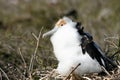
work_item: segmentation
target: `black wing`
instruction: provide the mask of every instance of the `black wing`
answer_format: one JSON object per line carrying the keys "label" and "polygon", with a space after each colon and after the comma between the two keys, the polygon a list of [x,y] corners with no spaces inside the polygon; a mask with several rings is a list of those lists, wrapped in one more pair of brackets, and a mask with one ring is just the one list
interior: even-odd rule
{"label": "black wing", "polygon": [[[86,45],[85,50],[88,53],[92,59],[96,59],[99,62],[100,65],[105,66],[105,57],[102,55],[103,53],[100,52],[98,47],[97,48],[95,42],[92,41],[92,42],[89,43]],[[102,61],[102,60],[104,60]],[[104,61],[104,62],[103,61]]]}
{"label": "black wing", "polygon": [[81,44],[84,55],[86,51],[92,59],[96,59],[99,63],[102,67],[103,66],[108,70],[109,70],[116,67],[118,66],[111,60],[107,57],[101,49],[93,40],[91,35],[87,33],[83,33],[85,34],[81,40],[82,43]]}
{"label": "black wing", "polygon": [[[84,28],[79,21],[78,23],[77,21],[76,29],[77,27],[78,32],[80,35],[81,37],[82,35],[81,44],[82,50],[84,55],[86,51],[92,59],[96,59],[99,63],[102,67],[103,66],[108,70],[112,68],[114,68],[118,66],[110,59],[105,55],[101,49],[93,40],[92,34],[91,36],[89,33],[84,32],[83,28],[84,30]],[[113,67],[110,67],[111,66]]]}

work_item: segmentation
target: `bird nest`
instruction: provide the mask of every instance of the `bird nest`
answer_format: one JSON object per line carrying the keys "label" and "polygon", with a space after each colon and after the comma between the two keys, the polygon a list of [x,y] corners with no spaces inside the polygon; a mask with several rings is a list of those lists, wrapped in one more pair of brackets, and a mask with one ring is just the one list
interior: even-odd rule
{"label": "bird nest", "polygon": [[75,76],[73,73],[74,71],[77,67],[72,70],[67,76],[62,76],[58,74],[54,73],[54,74],[52,73],[56,70],[54,68],[51,72],[51,70],[47,70],[46,72],[46,70],[41,72],[41,75],[39,76],[43,77],[38,80],[119,80],[120,78],[120,64],[118,64],[118,68],[117,68],[113,70],[108,72],[104,71],[107,75],[100,75],[97,73],[88,74],[84,74],[82,77],[78,76]]}

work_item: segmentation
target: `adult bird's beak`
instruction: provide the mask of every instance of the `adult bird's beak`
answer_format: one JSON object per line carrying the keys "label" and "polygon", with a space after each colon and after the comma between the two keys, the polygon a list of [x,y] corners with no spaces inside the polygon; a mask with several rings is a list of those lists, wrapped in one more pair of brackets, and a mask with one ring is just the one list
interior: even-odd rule
{"label": "adult bird's beak", "polygon": [[45,37],[53,35],[58,29],[56,26],[55,28],[54,28],[51,30],[43,34],[42,38],[46,38]]}

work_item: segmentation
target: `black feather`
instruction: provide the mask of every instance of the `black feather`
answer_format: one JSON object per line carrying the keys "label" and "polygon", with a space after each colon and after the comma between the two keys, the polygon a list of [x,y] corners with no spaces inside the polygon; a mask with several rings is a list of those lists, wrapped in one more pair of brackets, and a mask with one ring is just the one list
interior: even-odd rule
{"label": "black feather", "polygon": [[78,32],[80,35],[81,36],[82,36],[81,42],[81,46],[82,48],[83,54],[86,54],[86,51],[88,55],[89,53],[89,55],[92,59],[96,59],[101,66],[103,66],[108,70],[112,69],[113,68],[117,67],[117,65],[110,59],[106,56],[102,50],[93,40],[92,34],[91,36],[89,33],[84,32],[84,29],[81,25],[81,23],[77,23],[76,27],[78,31]]}

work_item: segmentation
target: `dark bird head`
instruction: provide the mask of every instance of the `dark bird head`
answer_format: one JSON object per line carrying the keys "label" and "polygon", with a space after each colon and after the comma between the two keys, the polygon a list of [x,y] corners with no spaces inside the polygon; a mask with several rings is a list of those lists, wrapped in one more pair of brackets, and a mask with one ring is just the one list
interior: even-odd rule
{"label": "dark bird head", "polygon": [[76,18],[78,17],[77,10],[73,9],[69,11],[64,15],[69,17],[70,17],[70,16],[74,18],[74,19],[78,19]]}

